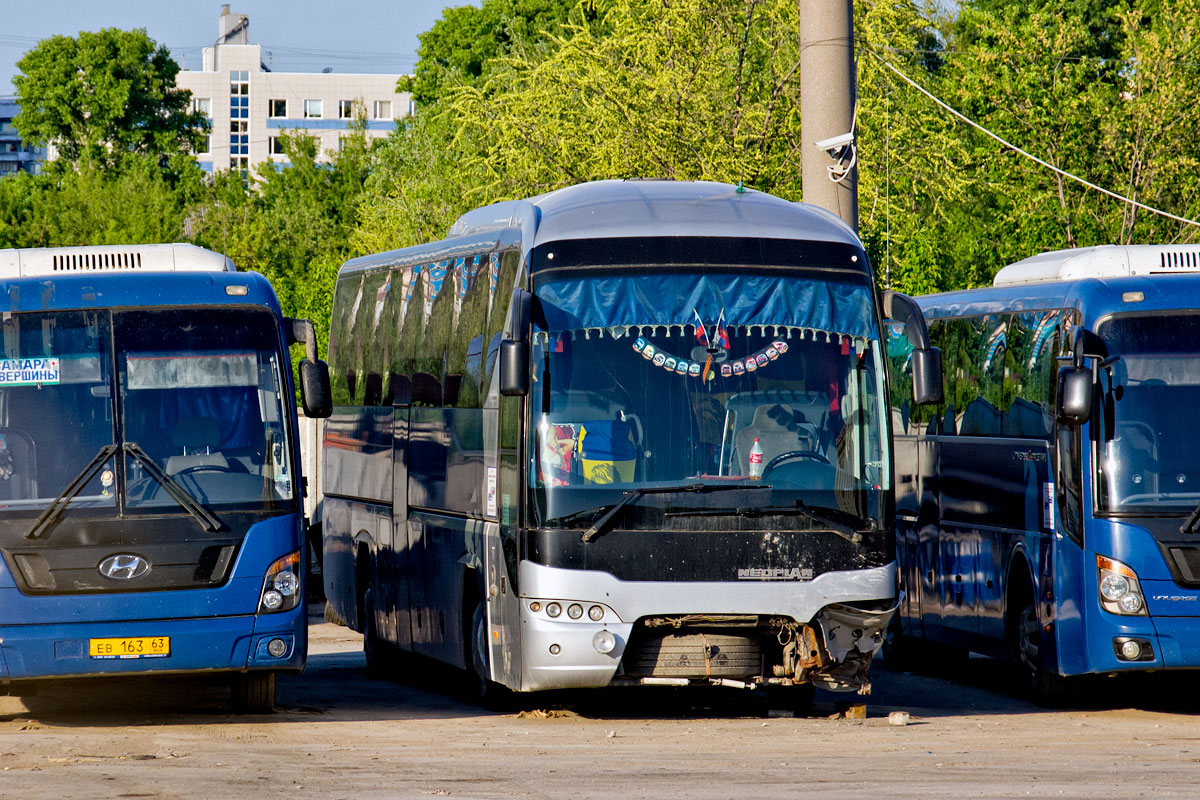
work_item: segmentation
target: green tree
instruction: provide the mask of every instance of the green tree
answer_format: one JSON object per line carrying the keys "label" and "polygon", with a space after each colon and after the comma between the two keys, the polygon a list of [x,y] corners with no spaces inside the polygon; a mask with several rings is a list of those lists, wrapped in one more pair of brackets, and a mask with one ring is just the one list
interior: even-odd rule
{"label": "green tree", "polygon": [[204,190],[202,172],[194,162],[177,164],[170,170],[162,170],[157,158],[129,155],[122,162],[120,168],[104,168],[82,163],[78,169],[50,171],[36,176],[22,174],[0,181],[0,247],[29,247],[166,242],[183,240],[188,203]]}
{"label": "green tree", "polygon": [[159,155],[185,154],[196,147],[208,123],[204,115],[189,110],[190,92],[174,86],[179,68],[166,49],[149,38],[144,29],[129,31],[110,28],[95,32],[81,32],[78,37],[54,36],[43,40],[16,63],[21,73],[13,77],[21,110],[14,122],[23,139],[41,145],[52,143],[66,162],[86,161],[107,166],[115,164],[125,152]]}
{"label": "green tree", "polygon": [[418,59],[412,79],[402,83],[401,91],[410,91],[418,105],[424,107],[440,99],[447,90],[463,85],[476,85],[494,59],[522,48],[535,48],[558,31],[578,6],[577,16],[591,16],[590,3],[580,4],[580,0],[484,0],[480,6],[463,6],[448,8],[430,30],[419,35]]}
{"label": "green tree", "polygon": [[357,206],[373,160],[372,146],[365,133],[365,121],[358,120],[350,136],[343,137],[341,148],[323,161],[315,138],[301,135],[281,136],[289,162],[281,166],[268,162],[259,166],[257,180],[247,181],[236,171],[216,174],[208,191],[191,207],[188,226],[193,242],[226,254],[241,268],[260,272],[272,282],[285,313],[314,320],[320,341],[327,341],[334,283],[339,265],[350,256],[350,236],[358,219]]}

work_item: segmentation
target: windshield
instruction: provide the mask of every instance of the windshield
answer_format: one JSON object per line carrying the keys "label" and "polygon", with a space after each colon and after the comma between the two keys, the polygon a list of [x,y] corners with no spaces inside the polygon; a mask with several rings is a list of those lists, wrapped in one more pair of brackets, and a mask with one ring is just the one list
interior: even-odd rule
{"label": "windshield", "polygon": [[38,514],[54,504],[78,514],[94,508],[109,516],[122,504],[124,511],[151,510],[155,513],[189,513],[146,468],[146,457],[177,482],[196,503],[212,506],[268,507],[293,498],[275,321],[270,312],[253,310],[170,309],[151,311],[102,311],[13,314],[2,323],[5,358],[0,363],[0,516]]}
{"label": "windshield", "polygon": [[[777,274],[641,273],[544,280],[535,290],[530,436],[532,505],[538,526],[587,528],[604,512],[634,494],[617,525],[696,529],[696,518],[737,509],[768,509],[793,518],[797,527],[812,528],[814,516],[796,510],[818,507],[858,527],[882,525],[886,492],[892,487],[883,410],[879,343],[870,286]],[[746,525],[780,526],[775,516],[746,513]],[[729,491],[697,491],[697,484],[726,487]]]}
{"label": "windshield", "polygon": [[1100,370],[1099,391],[1100,404],[1093,417],[1097,426],[1097,504],[1099,511],[1141,514],[1166,513],[1175,515],[1190,512],[1200,501],[1200,472],[1196,460],[1196,425],[1187,410],[1200,406],[1200,313],[1174,313],[1154,316],[1118,316],[1102,322],[1097,331],[1115,361]]}

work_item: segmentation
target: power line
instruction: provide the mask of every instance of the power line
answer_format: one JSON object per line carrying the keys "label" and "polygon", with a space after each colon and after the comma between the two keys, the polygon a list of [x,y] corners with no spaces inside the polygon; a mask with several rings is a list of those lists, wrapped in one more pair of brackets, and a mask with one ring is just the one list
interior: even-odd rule
{"label": "power line", "polygon": [[1062,176],[1075,181],[1089,188],[1142,210],[1200,228],[1200,222],[1182,217],[1144,204],[1097,185],[1047,162],[1033,155],[1016,145],[1008,141],[967,117],[918,84],[889,62],[872,51],[871,55],[905,82],[958,119],[1026,158]]}

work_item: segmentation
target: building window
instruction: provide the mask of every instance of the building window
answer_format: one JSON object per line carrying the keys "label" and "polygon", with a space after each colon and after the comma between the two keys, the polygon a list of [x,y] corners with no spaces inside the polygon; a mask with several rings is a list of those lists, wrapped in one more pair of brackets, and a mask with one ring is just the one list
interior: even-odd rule
{"label": "building window", "polygon": [[230,158],[230,165],[231,169],[235,170],[248,171],[248,156],[235,156]]}
{"label": "building window", "polygon": [[249,71],[245,70],[240,71],[231,71],[230,76],[230,95],[249,95]]}
{"label": "building window", "polygon": [[198,153],[206,154],[211,152],[211,134],[205,134],[202,139],[201,148]]}
{"label": "building window", "polygon": [[373,118],[377,120],[388,120],[392,119],[392,104],[390,100],[376,100],[373,104]]}
{"label": "building window", "polygon": [[353,113],[354,101],[350,100],[339,100],[339,119],[349,119],[353,118]]}
{"label": "building window", "polygon": [[284,155],[285,151],[282,137],[272,136],[268,138],[268,153],[272,155]]}
{"label": "building window", "polygon": [[211,117],[211,98],[193,98],[193,110],[206,116]]}
{"label": "building window", "polygon": [[323,115],[323,101],[320,99],[305,99],[303,102],[304,114],[304,118],[321,118]]}
{"label": "building window", "polygon": [[271,99],[269,102],[269,117],[274,118],[283,118],[287,116],[287,103],[286,99]]}

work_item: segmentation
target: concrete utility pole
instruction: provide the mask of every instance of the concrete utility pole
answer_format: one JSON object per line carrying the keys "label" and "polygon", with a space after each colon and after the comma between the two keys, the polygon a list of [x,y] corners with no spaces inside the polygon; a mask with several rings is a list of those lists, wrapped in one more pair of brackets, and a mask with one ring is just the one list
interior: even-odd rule
{"label": "concrete utility pole", "polygon": [[[839,216],[856,231],[858,223],[857,171],[853,165],[855,144],[847,137],[852,131],[856,94],[853,29],[853,0],[800,0],[800,53],[802,134],[801,163],[804,201],[826,209]],[[844,176],[838,183],[830,179],[830,167],[834,168],[833,177]]]}

